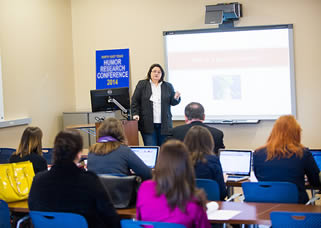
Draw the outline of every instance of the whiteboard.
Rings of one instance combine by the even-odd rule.
[[[191,102],[199,102],[205,107],[206,120],[270,120],[277,119],[280,115],[291,114],[296,115],[295,83],[293,53],[293,25],[276,25],[273,26],[237,27],[225,29],[210,29],[179,31],[168,31],[163,33],[164,37],[167,75],[167,79],[182,96],[181,104],[172,107],[173,120],[184,120],[184,107]]]

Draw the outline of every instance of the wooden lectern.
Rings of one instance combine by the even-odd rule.
[[[138,121],[134,120],[121,120],[122,123],[124,128],[125,133],[128,143],[129,146],[139,146],[138,133]],[[98,129],[101,123],[102,122],[97,122],[95,123],[96,131],[96,141],[98,138]]]

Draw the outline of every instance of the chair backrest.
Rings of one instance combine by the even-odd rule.
[[[320,228],[321,226],[321,213],[315,213],[285,212],[271,212],[270,214],[272,225],[273,228],[299,228],[303,227],[314,228]]]
[[[207,195],[207,199],[211,201],[219,201],[220,199],[220,192],[218,184],[216,181],[209,179],[203,179],[197,178],[196,181],[197,188],[204,189]]]
[[[298,203],[298,190],[296,185],[292,183],[286,182],[243,182],[242,185],[243,192],[246,202],[260,202],[281,203]]]
[[[0,164],[8,163],[9,161],[9,159],[12,154],[12,153],[16,151],[16,149],[10,148],[0,148]]]
[[[11,227],[10,220],[10,212],[8,206],[8,205],[5,201],[1,200],[0,201],[0,228],[9,228]]]
[[[52,163],[52,158],[53,148],[42,148],[43,156],[46,160],[48,165],[51,165]]]
[[[51,228],[73,228],[71,227],[78,228],[88,228],[88,225],[86,219],[82,216],[78,214],[73,213],[57,212],[51,212],[35,211],[31,211],[29,212],[34,228],[44,228],[42,227]]]
[[[120,174],[122,176],[115,176],[118,174],[101,174],[100,173],[99,178],[103,185],[107,193],[108,193],[115,208],[127,208],[133,206],[135,207],[138,184],[136,180],[137,176],[123,176]]]
[[[172,223],[160,222],[156,222],[140,221],[128,220],[124,219],[126,220],[121,220],[121,227],[124,228],[142,228],[146,227],[151,228],[185,228],[185,226],[181,224]]]

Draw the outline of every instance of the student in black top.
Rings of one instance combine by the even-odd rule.
[[[17,151],[12,154],[9,160],[10,163],[13,163],[25,161],[30,161],[33,165],[34,172],[37,173],[44,170],[47,170],[47,163],[45,159],[42,155],[42,132],[40,128],[36,127],[27,127],[24,131],[22,135],[20,143]]]
[[[211,179],[217,182],[219,186],[220,192],[220,200],[224,200],[227,195],[227,191],[226,186],[224,180],[221,164],[218,157],[214,154],[213,150],[214,146],[214,142],[210,132],[207,128],[200,126],[192,126],[185,136],[184,142],[190,152],[190,156],[194,166],[196,178]]]
[[[88,228],[98,228],[103,227],[116,228],[120,228],[120,220],[114,208],[108,195],[96,174],[76,167],[81,157],[81,152],[83,143],[80,133],[74,130],[66,130],[61,132],[57,135],[54,143],[53,158],[53,167],[48,171],[38,173],[34,178],[28,200],[30,210],[42,211],[65,212],[77,213],[85,217],[88,223]]]

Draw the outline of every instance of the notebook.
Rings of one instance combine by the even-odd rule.
[[[228,174],[227,182],[228,181],[233,181],[233,182],[247,179],[250,177],[251,171],[252,151],[250,150],[220,150],[220,161],[222,166],[223,172],[224,173]]]
[[[321,149],[310,149],[310,153],[311,152],[313,157],[314,157],[316,163],[319,168],[320,171],[321,169]]]
[[[130,146],[131,150],[145,163],[148,167],[153,168],[155,167],[158,155],[159,149],[159,147],[157,146]]]

